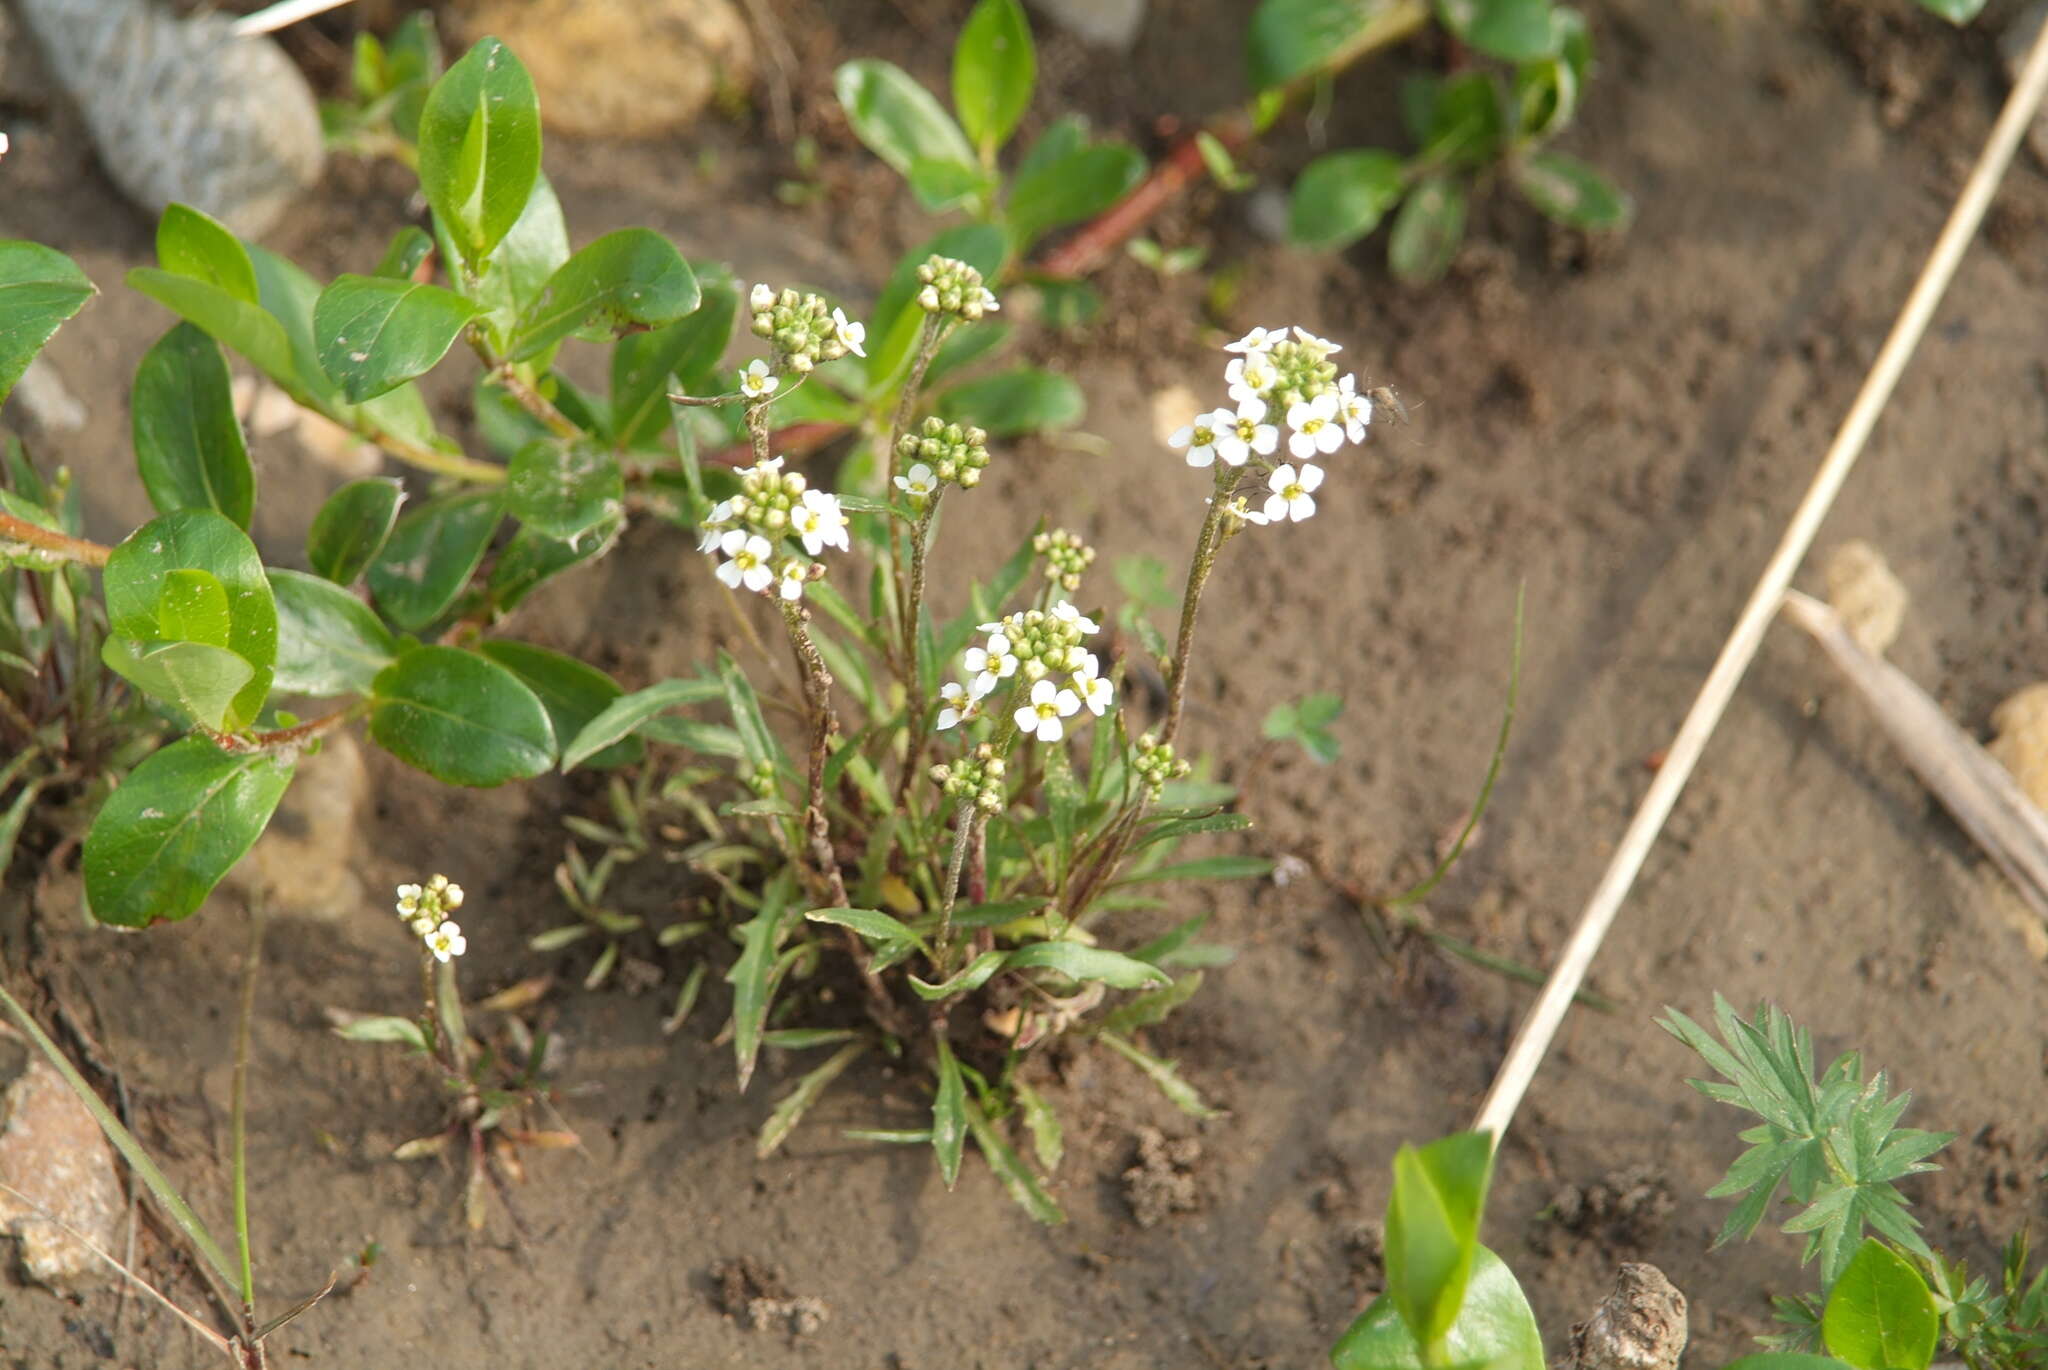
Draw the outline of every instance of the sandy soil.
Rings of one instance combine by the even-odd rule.
[[[1207,624],[1189,739],[1250,790],[1257,851],[1316,854],[1374,888],[1413,873],[1470,801],[1498,720],[1517,585],[1528,594],[1525,705],[1483,839],[1431,903],[1438,924],[1500,953],[1543,964],[1565,933],[1891,318],[2003,90],[1989,39],[1918,21],[1854,28],[1838,6],[1620,0],[1593,13],[1604,64],[1573,145],[1637,194],[1641,219],[1626,240],[1588,253],[1511,206],[1492,207],[1449,283],[1418,295],[1388,285],[1374,243],[1342,260],[1296,256],[1249,231],[1244,201],[1215,198],[1166,224],[1242,274],[1228,327],[1295,320],[1344,342],[1360,370],[1400,388],[1418,419],[1336,462],[1319,517],[1286,535],[1240,541]],[[1192,1127],[1116,1059],[1074,1057],[1049,1087],[1071,1131],[1056,1189],[1072,1223],[1035,1229],[975,1161],[949,1196],[926,1158],[841,1141],[842,1126],[913,1126],[925,1105],[912,1078],[857,1070],[772,1162],[756,1163],[751,1140],[792,1061],[736,1097],[717,994],[675,1038],[658,1031],[666,995],[558,989],[544,1011],[568,1047],[565,1110],[587,1150],[535,1158],[517,1199],[532,1240],[460,1241],[454,1172],[382,1159],[435,1120],[435,1099],[405,1060],[325,1033],[323,1004],[404,1011],[414,980],[380,896],[338,920],[285,911],[269,925],[257,1037],[253,1200],[261,1276],[280,1307],[376,1242],[369,1278],[283,1334],[294,1363],[434,1366],[1293,1367],[1314,1365],[1374,1286],[1365,1237],[1393,1148],[1468,1122],[1529,991],[1409,944],[1387,956],[1341,897],[1312,879],[1215,896],[1213,931],[1241,955],[1152,1040],[1230,1116]],[[1690,1296],[1699,1355],[1731,1356],[1764,1324],[1764,1291],[1803,1289],[1791,1237],[1708,1255],[1726,1208],[1699,1197],[1735,1153],[1738,1121],[1680,1084],[1692,1062],[1649,1021],[1658,1008],[1769,998],[1916,1091],[1910,1122],[1960,1131],[1947,1171],[1917,1187],[1933,1238],[1980,1262],[2035,1205],[2048,1125],[2041,1080],[2048,988],[2012,924],[2016,902],[1912,781],[1815,651],[1782,629],[1769,640],[1595,971],[1619,1012],[1575,1016],[1507,1140],[1488,1238],[1524,1275],[1551,1338],[1593,1306],[1622,1258],[1654,1261]],[[1876,542],[1917,598],[1894,658],[1971,725],[2048,665],[2043,259],[2048,179],[2021,164],[1823,536]],[[787,157],[748,131],[715,124],[672,144],[549,146],[576,240],[644,222],[742,273],[857,290],[930,225],[887,195],[887,176],[828,136],[822,203],[788,211],[769,195]],[[946,531],[957,549],[1006,544],[1047,505],[1113,555],[1183,556],[1200,511],[1146,418],[1152,391],[1177,381],[1221,398],[1197,280],[1165,285],[1122,262],[1102,285],[1138,322],[1037,350],[1085,385],[1102,454],[1022,443]],[[76,929],[60,881],[38,920],[43,971],[121,1069],[149,1136],[195,1196],[222,1195],[229,1037],[242,919],[229,900],[186,924],[127,939]],[[0,230],[71,250],[105,291],[48,354],[94,411],[85,430],[36,442],[82,473],[103,535],[145,516],[115,395],[166,319],[118,281],[150,252],[151,226],[114,197],[60,100],[29,110],[0,99],[16,133]],[[560,909],[546,879],[568,811],[594,811],[583,785],[454,795],[372,757],[367,801],[340,857],[371,891],[442,868],[472,889],[472,990],[586,962],[520,950]],[[632,686],[682,668],[728,631],[682,536],[651,528],[521,611],[509,632],[598,656]],[[1159,0],[1130,62],[1048,41],[1043,114],[1072,107],[1149,144],[1157,113],[1199,118],[1232,94],[1234,18],[1195,0]],[[0,1351],[17,1367],[203,1364],[189,1336],[100,1288],[69,1299],[0,1283]],[[830,134],[825,65],[853,50],[894,56],[936,83],[958,4],[791,4],[801,116]],[[321,275],[371,259],[407,213],[400,177],[345,165],[271,239]],[[286,443],[257,448],[269,558],[299,565],[302,523],[336,477]],[[1329,769],[1258,747],[1267,705],[1314,688],[1344,693],[1344,757]],[[1138,1227],[1124,1180],[1150,1127],[1199,1146],[1147,1150],[1191,1208]],[[1325,132],[1331,145],[1385,136],[1386,66],[1347,76]],[[750,1290],[820,1300],[826,1317],[811,1333],[733,1315]],[[1314,155],[1298,128],[1260,159],[1273,183]],[[148,1268],[189,1293],[174,1254],[145,1239]],[[18,966],[25,894],[12,892],[3,928]]]

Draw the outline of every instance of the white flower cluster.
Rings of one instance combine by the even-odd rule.
[[[818,558],[827,547],[850,551],[849,523],[836,495],[810,488],[801,472],[783,472],[783,457],[757,463],[743,475],[741,493],[714,506],[704,524],[699,551],[725,556],[715,573],[726,586],[760,594],[775,584],[782,599],[800,599],[806,582],[823,574]],[[788,538],[800,544],[804,555],[777,551]]]
[[[1099,658],[1080,644],[1101,627],[1063,599],[1044,611],[1030,609],[978,627],[987,636],[983,645],[967,649],[962,660],[969,682],[943,685],[937,727],[943,731],[980,716],[983,703],[1006,679],[1031,685],[1011,714],[1018,730],[1043,742],[1058,742],[1064,735],[1065,721],[1086,707],[1092,716],[1101,717],[1113,703],[1114,684],[1101,673]]]
[[[1364,440],[1372,414],[1372,398],[1359,392],[1354,375],[1339,377],[1328,357],[1342,348],[1297,326],[1290,330],[1256,328],[1224,349],[1237,354],[1226,367],[1225,379],[1234,408],[1220,408],[1199,416],[1169,437],[1171,447],[1185,449],[1189,466],[1210,467],[1219,459],[1233,469],[1257,459],[1257,469],[1268,477],[1269,494],[1262,510],[1254,511],[1244,499],[1233,500],[1230,512],[1244,522],[1301,521],[1316,512],[1313,493],[1322,483],[1324,471],[1310,462]],[[1280,426],[1268,419],[1279,414],[1288,428],[1287,450],[1295,462],[1266,463],[1280,446]]]
[[[416,884],[402,884],[397,887],[397,913],[439,962],[447,962],[465,952],[467,943],[458,924],[444,917],[461,906],[464,896],[461,886],[449,881],[445,875],[436,874],[423,886]]]

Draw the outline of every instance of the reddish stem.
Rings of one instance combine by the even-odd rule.
[[[1192,185],[1210,175],[1198,139],[1205,132],[1234,154],[1251,141],[1253,128],[1243,112],[1234,111],[1210,121],[1198,131],[1182,135],[1132,191],[1040,259],[1035,273],[1058,279],[1076,279],[1101,269],[1118,249]]]

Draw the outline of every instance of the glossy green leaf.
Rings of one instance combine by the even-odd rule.
[[[500,40],[485,36],[435,83],[422,109],[418,141],[418,168],[422,189],[439,219],[449,228],[465,260],[474,266],[488,256],[520,217],[538,176],[541,158],[541,130],[536,93],[526,69]]]
[[[307,535],[307,560],[316,573],[341,586],[353,585],[375,559],[391,535],[406,495],[401,482],[391,478],[370,478],[346,483],[329,496],[313,519]]]
[[[1439,17],[1449,31],[1480,52],[1506,62],[1529,62],[1553,55],[1557,36],[1551,0],[1434,0]]]
[[[1429,121],[1419,161],[1443,170],[1486,167],[1505,155],[1508,129],[1501,91],[1492,76],[1484,71],[1472,71],[1423,87],[1431,92],[1426,111]]]
[[[438,363],[479,308],[473,302],[449,290],[404,279],[343,274],[321,291],[312,316],[321,367],[349,403],[361,403],[425,373]]]
[[[504,354],[521,317],[534,305],[550,278],[571,256],[565,218],[558,198],[544,173],[536,179],[526,205],[473,282],[465,283],[464,290],[484,311],[480,319],[495,353]],[[447,255],[454,257],[458,252],[445,229],[438,235]]]
[[[1030,27],[1020,0],[980,0],[969,16],[955,48],[952,75],[953,103],[963,132],[988,162],[1009,138],[1028,107],[1036,75],[1036,60]]]
[[[1628,226],[1634,210],[1628,197],[1590,165],[1559,153],[1542,151],[1515,164],[1512,172],[1515,185],[1542,214],[1568,226],[1590,230],[1617,230]]]
[[[253,512],[255,481],[231,395],[229,373],[217,343],[198,327],[182,321],[150,348],[139,365],[131,395],[131,431],[139,473],[153,505],[161,512],[190,508],[212,509],[246,530]]]
[[[254,718],[254,711],[237,707],[237,697],[253,682],[257,672],[245,659],[225,647],[197,641],[171,640],[140,640],[112,636],[102,643],[102,662],[149,697],[180,710],[195,723],[217,732],[235,732]]]
[[[537,775],[552,767],[556,740],[541,701],[513,673],[486,658],[445,645],[426,645],[406,651],[374,678],[369,732],[373,740],[410,765],[450,784],[487,787]]]
[[[291,345],[280,323],[260,306],[237,297],[215,285],[156,268],[134,268],[125,278],[130,287],[152,298],[246,358],[263,373],[290,389],[296,384]]]
[[[481,561],[502,516],[501,497],[494,492],[461,494],[437,499],[399,518],[382,550],[369,567],[368,582],[377,603],[389,619],[402,628],[417,631],[432,623],[451,606]]]
[[[1399,0],[1264,0],[1252,17],[1246,36],[1246,60],[1250,84],[1255,91],[1267,90],[1302,78],[1337,59],[1373,27],[1393,17],[1403,7]]]
[[[208,571],[196,569],[178,569],[166,573],[159,591],[157,611],[157,634],[166,641],[200,643],[227,649],[231,636],[231,618],[227,592],[222,582]]]
[[[228,295],[249,304],[258,303],[258,284],[247,248],[227,227],[198,209],[174,201],[163,210],[155,234],[155,248],[159,264],[164,270],[215,286]]]
[[[658,443],[672,419],[667,396],[673,384],[688,390],[702,387],[718,364],[730,340],[738,310],[738,289],[729,277],[720,274],[699,276],[701,300],[694,312],[676,322],[621,338],[612,355],[610,394],[614,440],[624,450]]]
[[[933,254],[956,258],[976,268],[987,279],[995,279],[1007,257],[1007,240],[1001,227],[975,223],[945,230],[901,258],[878,298],[871,316],[867,370],[870,385],[878,387],[909,365],[925,315],[912,304],[919,287],[916,270]]]
[[[1135,148],[1120,142],[1106,142],[1085,146],[1047,164],[1022,171],[1013,179],[1006,203],[1006,218],[1020,253],[1052,229],[1093,217],[1121,199],[1144,177],[1145,159]]]
[[[535,694],[547,712],[557,742],[576,738],[589,724],[623,696],[622,688],[606,673],[575,658],[532,644],[500,639],[483,643],[479,649],[485,656],[513,673]],[[636,761],[645,748],[638,738],[629,737],[590,756],[589,763],[601,767]]]
[[[936,408],[946,419],[978,425],[995,437],[1007,437],[1070,426],[1079,421],[1085,411],[1085,400],[1077,384],[1067,377],[1034,368],[1021,367],[958,385],[939,397]]]
[[[615,699],[573,734],[566,735],[562,751],[561,768],[566,772],[635,733],[643,724],[670,709],[724,698],[724,686],[717,680],[698,678],[667,680]]]
[[[964,1081],[956,1058],[946,1037],[941,1033],[936,1039],[936,1086],[932,1114],[932,1145],[938,1159],[944,1184],[950,1190],[956,1184],[966,1138],[965,1095]]]
[[[856,136],[874,153],[905,177],[920,157],[973,165],[976,158],[964,134],[930,93],[900,68],[879,59],[862,59],[842,64],[834,74],[835,93]]]
[[[1961,25],[1971,22],[1982,10],[1986,0],[1917,0],[1921,7],[1953,24]]]
[[[1296,180],[1290,196],[1289,239],[1305,247],[1327,250],[1341,249],[1372,232],[1387,212],[1399,201],[1405,189],[1402,159],[1380,149],[1348,149],[1315,159]]]
[[[1115,988],[1132,989],[1168,983],[1170,977],[1153,965],[1123,954],[1074,942],[1035,942],[1009,953],[1004,962],[1004,969],[1050,969],[1082,982],[1098,981]]]
[[[204,720],[211,726],[237,730],[255,718],[267,695],[276,654],[277,626],[274,598],[255,548],[242,529],[212,510],[187,509],[167,513],[144,525],[112,551],[102,577],[113,634],[143,648],[107,661],[117,669],[137,665],[166,637],[161,612],[167,579],[176,571],[204,571],[222,585],[229,605],[230,623],[227,641],[200,644],[230,651],[248,664],[252,671],[221,720]],[[206,653],[186,652],[164,661],[182,671],[197,670]],[[217,666],[205,668],[211,681],[222,679]],[[147,689],[145,680],[128,677]]]
[[[1392,1187],[1385,1222],[1385,1265],[1388,1291],[1410,1335],[1423,1347],[1439,1346],[1460,1312],[1478,1245],[1477,1234],[1491,1172],[1491,1139],[1486,1133],[1468,1132],[1441,1138],[1420,1148],[1403,1145],[1394,1158]]]
[[[188,917],[261,834],[291,778],[294,763],[286,756],[262,753],[226,754],[201,736],[189,736],[152,754],[131,771],[103,804],[84,843],[83,862],[87,903],[99,921],[133,927]]]
[[[601,340],[613,338],[631,327],[653,327],[673,323],[697,308],[701,294],[693,271],[667,239],[647,228],[628,228],[605,235],[572,256],[555,271],[519,321],[508,354],[514,361],[532,357],[570,334]]]
[[[369,607],[349,591],[326,579],[273,567],[268,572],[278,608],[278,645],[274,688],[281,692],[322,697],[368,693],[377,675],[392,662],[399,650],[397,641]]]
[[[61,324],[73,316],[97,290],[69,257],[41,244],[17,240],[0,240],[0,401],[4,401],[23,372]]]
[[[1877,1238],[1866,1238],[1829,1292],[1822,1320],[1822,1332],[1828,1352],[1860,1370],[1926,1370],[1933,1357],[1941,1323],[1927,1282],[1909,1262]]]
[[[1350,1327],[1331,1352],[1334,1370],[1425,1370],[1432,1366],[1484,1367],[1488,1370],[1544,1370],[1546,1364],[1539,1330],[1525,1295],[1507,1266],[1486,1247],[1476,1248],[1463,1303],[1444,1340],[1446,1349],[1441,1360],[1427,1362],[1389,1294],[1380,1295]],[[1758,1370],[1819,1370],[1816,1366],[1754,1367]]]
[[[400,228],[371,275],[398,280],[411,280],[436,249],[433,237],[417,225],[407,224]]]
[[[595,528],[575,542],[548,538],[525,526],[518,528],[504,546],[491,568],[486,587],[490,602],[500,611],[509,611],[547,580],[610,550],[624,526],[623,518],[608,527]]]
[[[1467,196],[1463,183],[1450,177],[1432,176],[1420,181],[1402,204],[1391,231],[1388,246],[1389,267],[1397,279],[1411,285],[1427,284],[1441,277],[1448,268],[1464,237]]]
[[[623,514],[624,482],[616,454],[588,441],[565,442],[545,437],[521,446],[507,466],[506,508],[515,517],[545,536],[569,541],[581,538],[594,528],[611,523]]]
[[[944,159],[921,158],[912,164],[906,179],[919,205],[927,211],[938,213],[958,207],[973,199],[991,194],[998,184],[993,176],[978,166]]]

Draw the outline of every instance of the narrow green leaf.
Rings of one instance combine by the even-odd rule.
[[[0,403],[4,401],[28,365],[62,323],[77,313],[97,289],[69,257],[44,245],[20,240],[0,240]]]
[[[622,697],[622,688],[606,673],[575,658],[532,644],[501,639],[484,642],[479,649],[483,655],[512,672],[535,694],[547,712],[557,740],[577,738],[588,725]],[[600,750],[588,759],[600,768],[637,761],[645,748],[636,738],[628,738]]]
[[[1267,858],[1247,856],[1217,856],[1176,863],[1123,877],[1114,883],[1120,886],[1152,883],[1185,879],[1207,880],[1257,878],[1270,874],[1275,864]]]
[[[1019,0],[981,0],[969,16],[955,48],[952,75],[953,103],[965,135],[985,161],[993,162],[994,155],[1009,138],[1028,107],[1036,75],[1036,60],[1029,23]]]
[[[883,60],[863,59],[842,64],[834,74],[835,93],[857,137],[880,158],[907,178],[912,164],[922,157],[973,165],[976,157],[964,134],[929,92],[901,69]]]
[[[368,585],[380,608],[398,627],[417,631],[434,622],[452,605],[482,560],[502,516],[501,496],[495,492],[474,492],[439,498],[399,518],[382,550],[368,568]]]
[[[1294,183],[1290,198],[1289,238],[1298,245],[1329,251],[1344,248],[1371,233],[1405,192],[1403,159],[1380,149],[1353,148],[1324,155],[1309,164]]]
[[[83,861],[87,902],[98,921],[132,927],[188,917],[259,837],[293,775],[293,763],[288,757],[264,753],[226,754],[196,734],[159,749],[131,771],[102,806],[84,842]]]
[[[1447,1335],[1463,1304],[1477,1246],[1477,1231],[1491,1169],[1491,1140],[1486,1134],[1471,1132],[1445,1137],[1420,1148],[1402,1146],[1393,1163],[1394,1178],[1385,1223],[1387,1287],[1411,1336],[1423,1347],[1437,1347]]]
[[[1049,1174],[1057,1170],[1064,1155],[1063,1128],[1047,1100],[1022,1079],[1013,1079],[1012,1088],[1017,1104],[1033,1143],[1033,1148],[1041,1168]]]
[[[868,1039],[849,1043],[820,1065],[805,1074],[777,1104],[762,1129],[756,1144],[756,1159],[766,1159],[779,1149],[807,1111],[830,1084],[873,1045]]]
[[[448,290],[406,279],[342,274],[322,290],[314,307],[313,325],[321,367],[349,403],[362,403],[433,369],[478,311],[476,303]]]
[[[980,954],[965,968],[943,982],[933,984],[913,975],[909,977],[913,991],[925,1001],[936,1001],[971,992],[983,984],[1005,965],[1006,953],[999,950],[990,950]]]
[[[1206,1119],[1218,1116],[1218,1111],[1207,1104],[1193,1087],[1180,1077],[1175,1063],[1148,1054],[1114,1032],[1103,1032],[1098,1035],[1103,1042],[1135,1065],[1152,1080],[1166,1098],[1184,1113],[1199,1119]]]
[[[741,954],[725,978],[735,991],[732,1019],[739,1088],[744,1093],[755,1066],[763,1028],[772,1000],[779,962],[776,953],[785,930],[786,914],[794,878],[792,868],[787,867],[764,888],[762,904],[756,915],[740,928]]]
[[[394,1016],[367,1016],[352,1019],[334,1029],[337,1035],[347,1040],[376,1043],[401,1043],[423,1051],[428,1049],[426,1038],[418,1022],[412,1019]]]
[[[1041,968],[1054,970],[1078,981],[1098,981],[1116,988],[1131,989],[1168,983],[1170,978],[1155,966],[1123,954],[1074,942],[1039,942],[1022,947],[1008,954],[1003,968],[1014,970]]]
[[[338,585],[351,586],[376,558],[390,536],[406,495],[402,483],[393,478],[369,478],[346,483],[329,496],[313,519],[307,535],[307,559],[315,572]]]
[[[415,224],[406,224],[400,228],[375,269],[371,274],[395,280],[411,280],[436,249],[433,237]]]
[[[1926,1370],[1934,1355],[1941,1322],[1926,1282],[1910,1263],[1876,1238],[1866,1238],[1829,1292],[1821,1326],[1828,1352],[1860,1370]]]
[[[1011,1197],[1037,1221],[1048,1226],[1062,1225],[1066,1220],[1063,1212],[972,1098],[963,1098],[962,1103],[965,1122],[992,1171]]]
[[[429,645],[407,650],[375,677],[369,730],[372,739],[408,764],[451,784],[486,787],[537,775],[552,767],[556,744],[548,716],[540,701],[514,674],[490,660],[449,646]]]
[[[683,680],[667,680],[615,699],[574,733],[563,749],[561,767],[565,773],[629,736],[654,717],[670,709],[725,697],[722,682],[701,678]]]
[[[888,914],[878,910],[851,908],[822,908],[808,911],[805,916],[809,921],[848,927],[869,941],[882,945],[900,942],[908,942],[922,949],[925,940],[908,926]]]
[[[939,1162],[942,1178],[947,1189],[952,1189],[957,1181],[966,1135],[964,1080],[948,1039],[941,1035],[936,1038],[936,1069],[937,1081],[932,1112],[932,1145]]]
[[[256,304],[259,298],[257,281],[247,249],[231,230],[204,212],[185,204],[173,202],[162,211],[154,239],[158,261],[163,270],[208,284],[245,303]]]
[[[139,475],[158,512],[190,508],[213,509],[246,530],[253,511],[255,481],[230,392],[230,376],[218,345],[202,329],[181,321],[153,346],[139,364],[131,396],[131,428]]]
[[[630,327],[653,327],[675,322],[697,309],[701,295],[694,273],[669,240],[647,228],[629,228],[605,235],[568,259],[557,269],[518,322],[508,355],[514,360],[530,358],[570,334],[601,340],[613,339]]]
[[[485,36],[434,84],[420,113],[418,163],[421,186],[436,215],[452,232],[465,260],[474,267],[487,257],[521,216],[538,175],[541,158],[541,132],[537,97],[528,72],[499,39]]]
[[[272,567],[268,572],[278,608],[278,650],[273,688],[281,692],[321,697],[368,693],[376,676],[397,656],[398,642],[367,605],[346,590],[326,579]]]
[[[514,455],[507,469],[506,505],[511,514],[545,537],[574,542],[610,525],[624,514],[624,479],[615,453],[592,442],[542,438],[522,446]]]

